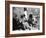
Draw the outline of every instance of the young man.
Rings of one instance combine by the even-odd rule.
[[[28,20],[27,9],[28,8],[24,8],[24,13],[22,22],[24,26],[24,28],[29,30],[30,29],[32,28],[29,26]]]

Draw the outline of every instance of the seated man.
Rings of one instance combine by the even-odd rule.
[[[33,17],[31,13],[29,16],[28,22],[30,27],[32,24],[33,26],[32,19]],[[30,26],[30,24],[31,24],[31,25]]]

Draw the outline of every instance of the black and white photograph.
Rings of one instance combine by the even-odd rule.
[[[34,8],[22,7],[14,7],[12,8],[13,10],[13,30],[12,28],[13,32],[15,30],[36,30],[36,29],[40,30],[40,27],[39,29],[40,25],[40,14],[39,16],[40,12],[40,9],[38,8]]]
[[[31,36],[40,35],[44,35],[45,33],[45,10],[44,12],[45,6],[44,8],[44,3],[40,3],[32,2],[26,2],[22,1],[24,2],[16,1],[6,1],[5,5],[6,3],[5,8],[5,37],[16,37],[27,36]]]

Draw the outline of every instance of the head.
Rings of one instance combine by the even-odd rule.
[[[27,11],[27,8],[24,8],[24,11]]]
[[[21,15],[21,19],[22,19],[26,16],[25,15],[26,14]]]
[[[33,18],[32,14],[30,14],[29,17],[31,20]]]

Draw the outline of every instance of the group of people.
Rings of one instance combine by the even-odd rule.
[[[13,30],[21,30],[19,29],[24,30],[28,29],[31,30],[31,25],[32,27],[36,24],[33,24],[34,19],[33,21],[32,17],[33,19],[33,15],[31,14],[29,14],[29,18],[27,18],[27,11],[26,13],[27,9],[25,7],[24,10],[24,14],[19,16],[21,17],[20,18],[23,20],[19,20],[16,15],[15,19],[13,16]]]

